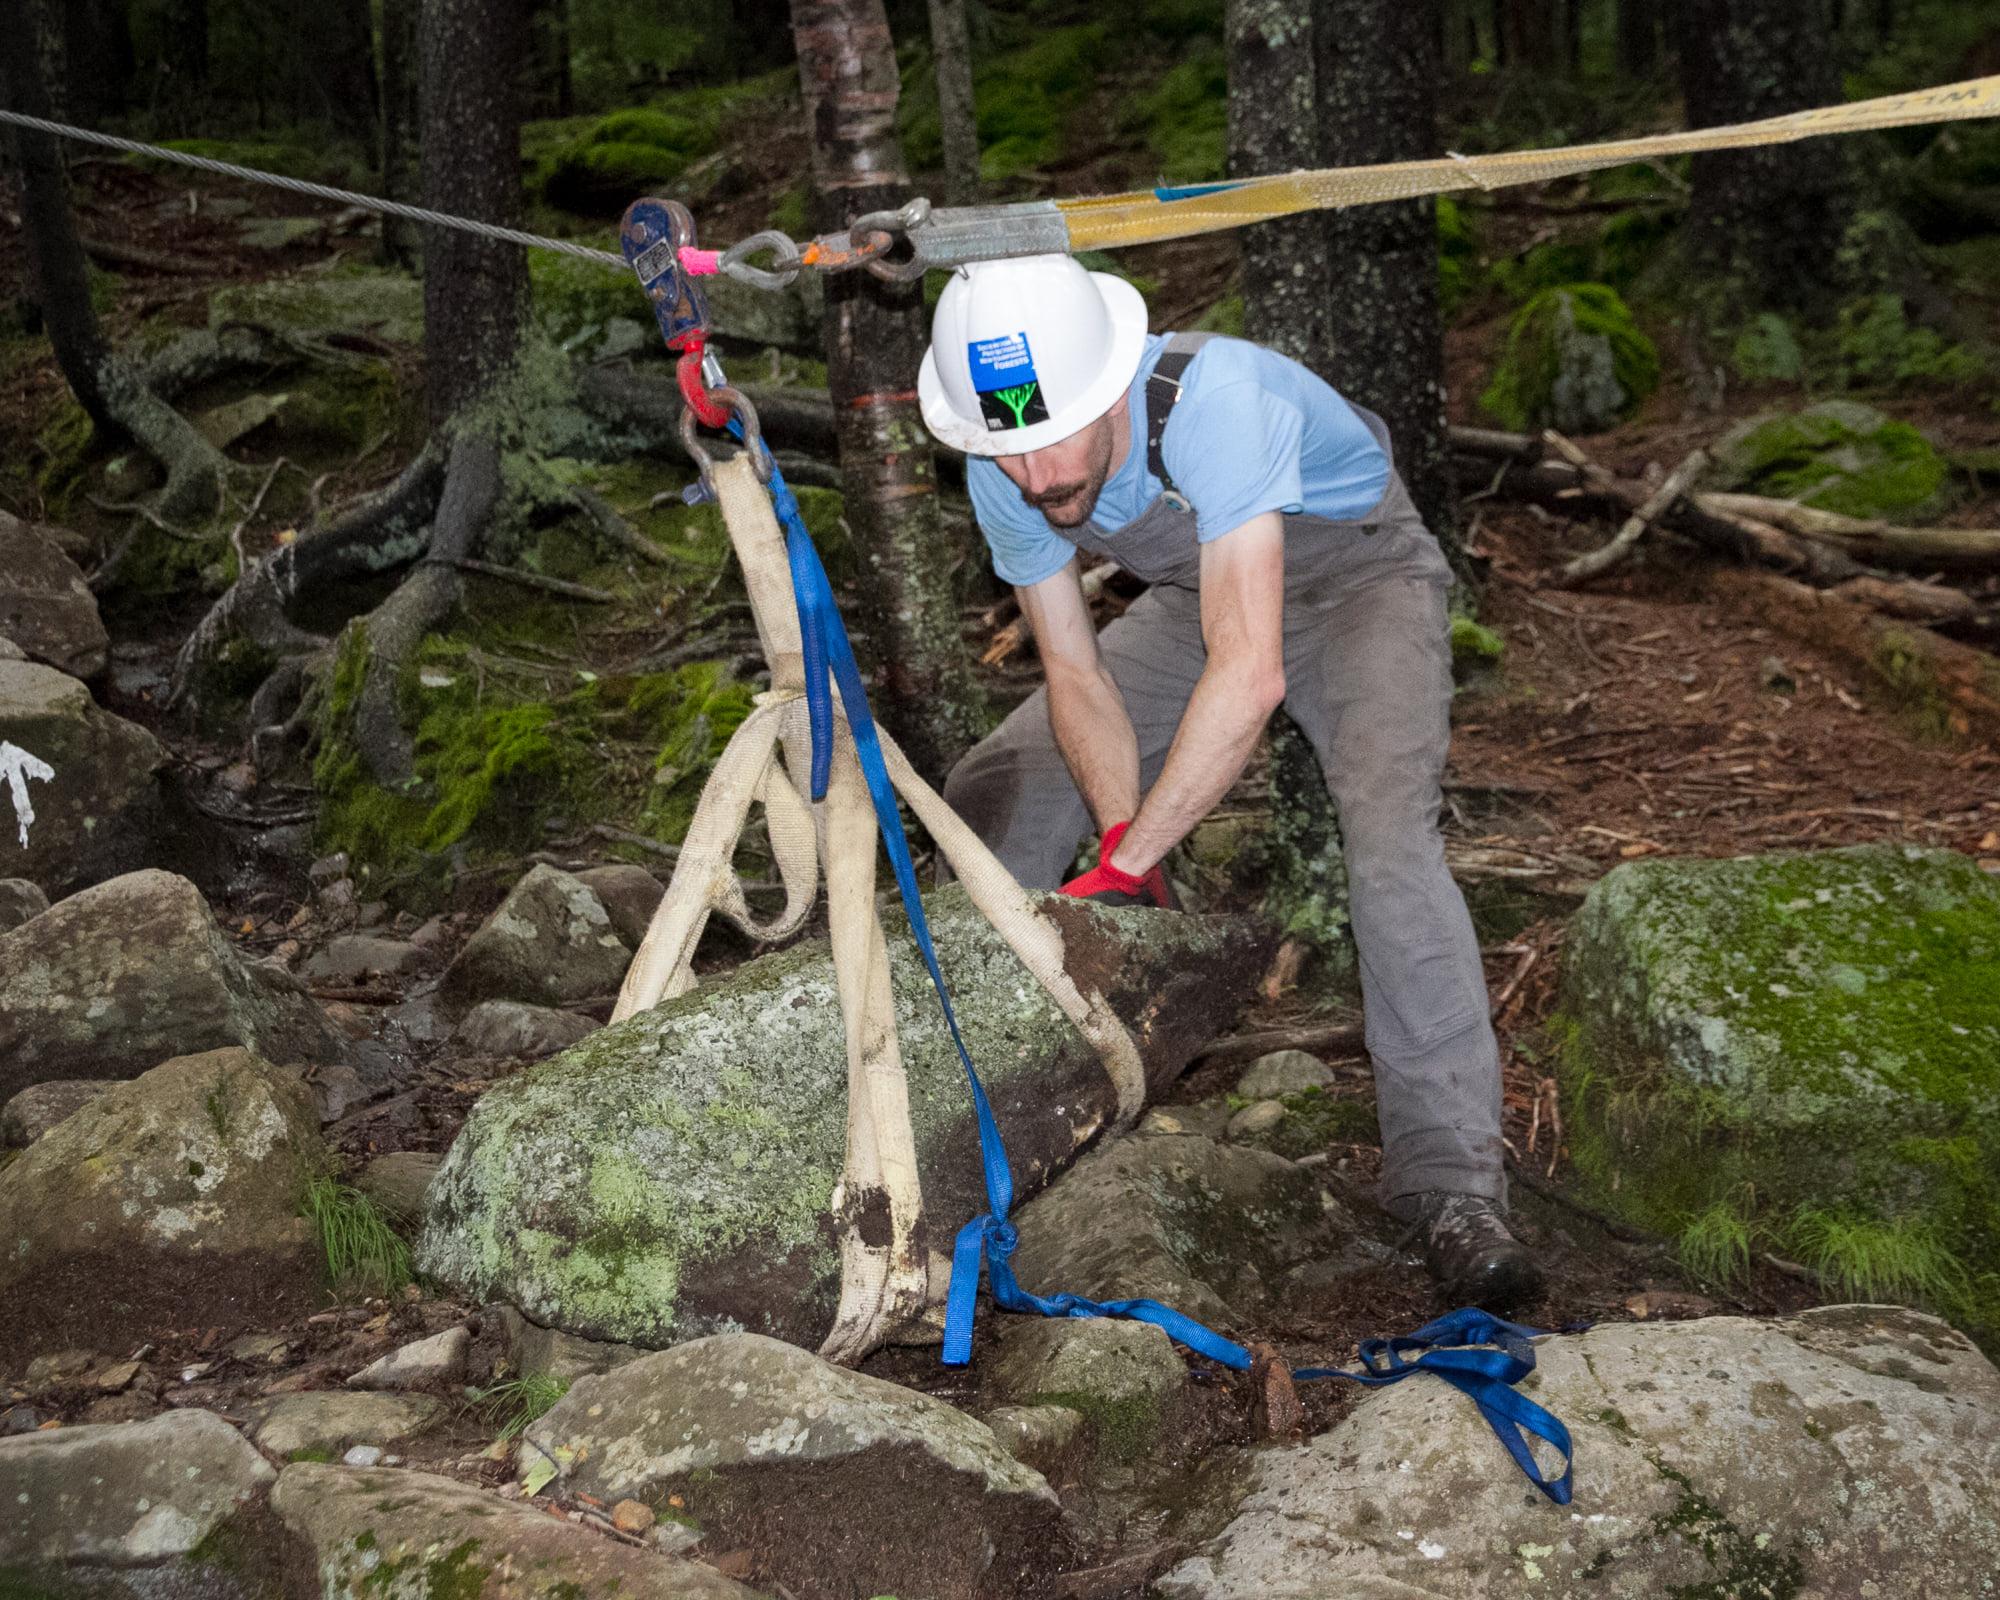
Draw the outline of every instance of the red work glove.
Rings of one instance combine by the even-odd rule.
[[[1136,876],[1111,866],[1111,858],[1130,823],[1120,822],[1107,829],[1101,839],[1098,866],[1061,886],[1060,893],[1113,906],[1149,905],[1163,909],[1176,909],[1171,889],[1162,868],[1156,865],[1144,874]]]

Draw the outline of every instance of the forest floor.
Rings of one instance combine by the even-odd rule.
[[[1504,659],[1463,691],[1456,710],[1444,824],[1449,840],[1550,864],[1544,876],[1475,893],[1505,1071],[1506,1132],[1524,1229],[1551,1269],[1549,1293],[1524,1319],[1544,1326],[1732,1311],[1769,1315],[1829,1297],[1824,1287],[1764,1260],[1731,1283],[1692,1282],[1664,1244],[1601,1225],[1570,1181],[1544,1027],[1557,998],[1564,924],[1584,884],[1619,862],[1651,854],[1708,856],[1886,840],[1957,849],[2000,872],[2000,752],[1942,742],[1911,725],[1852,664],[1744,620],[1706,585],[1707,560],[1657,538],[1641,560],[1585,589],[1555,589],[1548,579],[1561,562],[1609,537],[1607,525],[1474,495],[1465,503],[1469,544],[1489,573],[1480,619],[1505,641]],[[405,1296],[326,1309],[232,1355],[198,1326],[139,1354],[144,1378],[122,1397],[59,1383],[28,1398],[48,1420],[75,1421],[159,1405],[205,1405],[231,1415],[261,1395],[328,1385],[405,1340],[463,1319],[476,1310],[414,1287]],[[159,317],[200,325],[216,288],[370,255],[374,244],[336,221],[255,250],[244,245],[240,212],[186,203],[187,189],[117,162],[83,162],[84,230],[183,264],[172,272],[132,268],[104,309],[114,336]],[[411,1063],[408,1087],[330,1130],[354,1160],[398,1149],[441,1150],[489,1079],[422,1036],[400,990],[384,986],[321,995],[338,1021],[357,1036],[394,1038]],[[1416,1258],[1407,1254],[1248,1334],[1275,1340],[1295,1362],[1351,1363],[1356,1340],[1406,1330],[1441,1310]],[[1732,391],[1718,415],[1690,411],[1673,371],[1637,420],[1585,442],[1596,460],[1633,477],[1650,461],[1666,467],[1768,402],[1766,394]],[[111,709],[155,727],[187,762],[218,769],[241,754],[169,724],[151,703],[156,668],[192,615],[145,618],[106,697]],[[249,881],[214,909],[253,957],[287,937],[311,946],[340,932],[287,887]],[[1229,245],[1203,241],[1159,248],[1130,264],[1156,278],[1158,326],[1191,321],[1228,273]],[[23,463],[65,396],[52,360],[0,362],[0,456]],[[469,1402],[415,1445],[410,1460],[498,1487],[512,1466],[488,1449],[496,1419]],[[1182,1451],[1145,1467],[1165,1479],[1216,1444],[1249,1439],[1248,1387],[1215,1368],[1198,1373],[1204,1408]],[[1954,446],[2000,445],[2000,416],[1929,394],[1895,406]],[[1466,422],[1505,321],[1494,314],[1450,333],[1453,407]],[[1239,1023],[1246,1032],[1342,1015],[1353,995],[1279,986]],[[967,1380],[941,1371],[928,1351],[881,1354],[869,1369],[962,1400]],[[1379,1152],[1365,1142],[1322,1152],[1328,1176],[1359,1197],[1368,1194]],[[388,477],[399,464],[394,446],[365,462],[332,463],[327,503]],[[467,936],[509,881],[483,877],[457,905],[454,940]],[[987,669],[996,702],[1018,698],[1035,679],[1031,652]],[[1236,1068],[1199,1064],[1173,1097],[1187,1101],[1228,1091]],[[1303,1395],[1315,1433],[1353,1401],[1344,1386],[1319,1385]],[[1340,1096],[1372,1100],[1365,1057],[1331,1057]],[[2000,520],[1991,491],[1965,499],[1951,520],[1985,526]],[[990,642],[982,605],[968,607],[968,644],[977,654]],[[31,487],[0,480],[0,498],[35,516]],[[0,296],[20,258],[0,228]],[[286,196],[259,195],[259,215],[289,216]],[[1255,777],[1228,803],[1258,804]]]

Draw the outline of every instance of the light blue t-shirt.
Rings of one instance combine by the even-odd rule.
[[[1358,521],[1376,506],[1390,481],[1390,462],[1361,418],[1337,391],[1301,364],[1243,339],[1215,338],[1203,345],[1187,368],[1162,448],[1166,469],[1197,515],[1197,541],[1205,543],[1229,533],[1262,512],[1303,513],[1338,521]],[[1052,529],[989,458],[971,456],[966,464],[969,494],[999,577],[1016,586],[1032,585],[1057,573],[1075,554],[1077,545]],[[1164,490],[1146,464],[1145,384],[1170,335],[1150,336],[1128,398],[1132,445],[1101,493],[1091,519],[1108,534],[1135,520]]]

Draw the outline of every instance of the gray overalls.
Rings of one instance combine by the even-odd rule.
[[[1388,487],[1367,519],[1346,523],[1305,515],[1285,516],[1284,706],[1311,742],[1338,808],[1384,1152],[1382,1194],[1385,1205],[1433,1188],[1504,1200],[1500,1136],[1500,1074],[1479,950],[1464,900],[1445,865],[1438,822],[1452,688],[1446,597],[1451,570],[1393,469]],[[1119,688],[1137,737],[1143,791],[1154,783],[1207,657],[1200,622],[1196,517],[1163,495],[1115,534],[1089,524],[1072,536],[1150,583],[1148,590],[1098,636],[1102,660]],[[1055,743],[1043,688],[1038,690],[953,768],[945,796],[1025,886],[1048,889],[1061,883],[1092,821]],[[1387,454],[1390,440],[1380,418],[1356,408]],[[1177,335],[1162,354],[1193,348],[1207,335]]]

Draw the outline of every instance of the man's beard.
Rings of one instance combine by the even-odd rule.
[[[1104,428],[1094,444],[1083,478],[1052,487],[1033,497],[1023,493],[1024,501],[1042,514],[1051,527],[1066,529],[1079,527],[1089,521],[1108,476],[1111,462],[1112,439],[1109,429]]]

